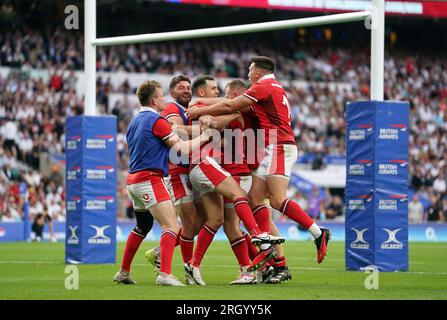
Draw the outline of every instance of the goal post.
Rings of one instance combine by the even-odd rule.
[[[127,44],[156,42],[230,35],[305,27],[360,21],[370,19],[371,39],[371,96],[371,100],[383,101],[384,38],[384,0],[371,0],[371,10],[327,15],[323,16],[257,23],[222,27],[155,33],[103,38],[96,38],[96,0],[84,0],[85,20],[85,74],[86,78],[85,103],[85,115],[96,115],[95,91],[96,79],[96,47]]]

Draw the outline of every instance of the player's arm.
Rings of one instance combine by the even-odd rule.
[[[217,115],[221,115],[233,113],[240,110],[253,104],[253,100],[245,96],[239,96],[233,99],[226,99],[216,104],[211,105],[206,107],[190,107],[186,112],[190,119],[195,119],[203,115],[210,115],[214,116]]]
[[[165,116],[172,128],[174,132],[181,135],[182,136],[187,135],[190,137],[192,136],[193,132],[200,132],[200,126],[198,125],[184,125],[183,119],[181,117],[178,113],[170,113]]]
[[[212,135],[210,130],[205,130],[201,135],[191,140],[182,140],[178,135],[174,133],[164,141],[167,146],[171,148],[178,152],[179,150],[183,154],[188,154],[192,151],[200,147],[203,143],[207,142]]]
[[[200,132],[200,125],[187,125],[179,124],[181,125],[176,125],[172,127],[174,131],[174,132],[178,133],[180,132],[188,134],[189,137],[191,137],[194,131],[195,132]]]
[[[234,120],[240,118],[242,118],[240,114],[238,113],[231,113],[233,114],[217,116],[214,117],[209,115],[201,116],[199,119],[202,125],[204,125],[214,129],[221,130],[225,128],[230,123]]]
[[[200,145],[208,141],[211,134],[210,130],[207,130],[198,137],[192,140],[183,140],[175,133],[170,125],[167,120],[163,118],[159,118],[155,123],[153,127],[152,132],[156,137],[160,139],[168,146],[176,151],[179,151],[184,154],[188,154],[192,150],[196,148],[200,147]]]
[[[186,128],[190,126],[185,126],[177,107],[170,104],[168,104],[162,114],[169,123],[171,126],[174,132],[181,135],[182,136],[186,135],[191,136],[191,130],[188,128]]]
[[[217,97],[213,98],[195,98],[190,101],[189,106],[190,107],[198,105],[207,105],[207,106],[215,104],[223,101],[228,99],[221,97]]]

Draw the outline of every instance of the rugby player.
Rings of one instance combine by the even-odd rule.
[[[199,233],[197,240],[197,245],[192,259],[185,268],[199,285],[206,285],[202,278],[200,265],[204,255],[212,241],[218,229],[224,222],[223,209],[223,195],[232,204],[238,216],[243,222],[251,237],[252,242],[261,246],[265,249],[262,255],[260,255],[246,268],[251,268],[265,264],[275,253],[274,249],[271,247],[271,243],[280,243],[284,241],[284,238],[271,236],[261,231],[255,221],[248,202],[247,196],[247,192],[243,190],[229,172],[222,168],[216,160],[221,158],[221,150],[220,139],[218,139],[219,144],[213,148],[209,145],[202,145],[198,152],[193,152],[191,160],[190,180],[194,188],[199,191],[207,215],[207,219]],[[219,93],[217,87],[217,85],[212,77],[201,77],[194,82],[193,87],[193,91],[204,90],[210,91],[201,96],[209,97],[217,97]],[[231,114],[229,115],[213,118],[203,117],[199,120],[213,128],[221,129],[241,115],[238,114]]]
[[[168,156],[170,148],[188,154],[190,150],[195,149],[205,142],[209,140],[210,133],[206,131],[192,141],[182,141],[177,134],[173,132],[171,127],[167,120],[159,114],[165,107],[162,87],[157,81],[146,81],[137,89],[137,96],[141,106],[139,114],[133,118],[128,127],[126,137],[130,153],[129,172],[127,179],[127,191],[133,202],[137,223],[127,240],[121,267],[113,279],[116,283],[131,284],[136,284],[130,273],[132,261],[140,245],[152,227],[153,218],[155,218],[163,229],[160,241],[160,271],[156,279],[156,285],[179,286],[184,286],[171,272],[171,268],[174,249],[178,242],[178,235],[180,228],[177,221],[174,205],[164,183],[163,177],[168,175]]]
[[[287,198],[286,194],[292,169],[297,159],[297,150],[291,124],[290,106],[285,91],[280,83],[275,78],[274,73],[275,65],[272,59],[262,56],[258,56],[251,59],[248,76],[251,86],[243,95],[230,100],[225,100],[207,107],[190,107],[187,112],[188,118],[195,119],[204,115],[214,115],[229,114],[251,106],[260,121],[260,127],[264,130],[265,140],[265,155],[254,175],[251,189],[249,194],[251,207],[259,207],[257,214],[266,219],[270,219],[270,214],[264,204],[264,198],[267,191],[271,206],[302,226],[314,237],[317,250],[317,262],[321,263],[325,257],[330,236],[330,229],[320,228],[296,202]]]

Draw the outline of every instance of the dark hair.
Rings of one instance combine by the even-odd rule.
[[[206,75],[202,75],[204,76],[200,76],[193,82],[192,87],[193,94],[196,94],[198,89],[206,85],[206,81],[215,81],[215,78],[211,77],[213,76]]]
[[[274,61],[270,58],[265,56],[256,56],[251,59],[251,61],[255,67],[261,69],[268,71],[272,73],[275,71],[275,65]]]
[[[185,75],[180,75],[171,79],[169,86],[169,89],[172,90],[173,90],[178,83],[182,81],[187,81],[190,85],[191,83],[191,81],[189,77]]]
[[[248,89],[248,87],[246,83],[242,80],[240,79],[236,79],[231,81],[226,84],[225,88],[230,88],[228,89],[233,90],[237,88]]]
[[[156,90],[156,88],[162,88],[161,84],[159,82],[151,80],[148,80],[139,86],[136,93],[141,106],[145,106],[147,105],[149,101],[153,96]]]

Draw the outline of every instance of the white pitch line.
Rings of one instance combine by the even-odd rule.
[[[38,264],[59,265],[65,265],[64,261],[10,261],[0,260],[0,264]],[[329,271],[344,272],[347,270],[334,268],[316,267],[289,267],[287,268],[294,270],[299,270],[322,271]],[[433,275],[447,275],[447,272],[437,272],[411,271],[406,272],[396,272],[402,274],[412,274]],[[213,268],[236,268],[236,265],[216,265],[212,264],[212,265],[207,266]],[[134,266],[145,266],[152,267],[149,263],[133,263]],[[173,264],[173,266],[183,266],[183,264]],[[78,265],[82,267],[82,264]]]

